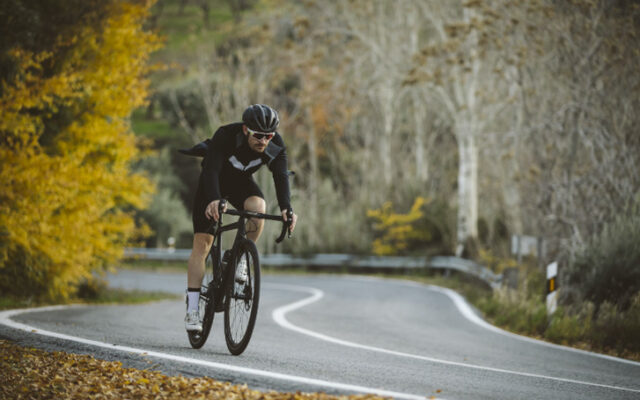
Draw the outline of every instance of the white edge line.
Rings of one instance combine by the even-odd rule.
[[[420,396],[349,384],[328,381],[311,378],[231,365],[196,359],[153,351],[107,343],[68,335],[44,330],[14,321],[9,318],[17,315],[35,312],[48,311],[85,307],[84,305],[63,305],[4,311],[0,312],[0,324],[23,331],[64,340],[107,349],[180,362],[199,365],[211,368],[236,372],[245,374],[298,383],[353,392],[368,394],[375,394],[380,396],[411,400],[424,400],[426,396]]]
[[[438,359],[430,357],[422,356],[364,345],[339,339],[319,333],[291,324],[286,318],[286,314],[293,311],[320,300],[325,295],[322,291],[315,288],[280,284],[268,284],[269,287],[306,292],[311,294],[311,296],[294,303],[277,308],[272,312],[272,317],[277,324],[284,328],[325,341],[348,347],[356,348],[381,353],[408,358],[455,366],[494,372],[556,381],[560,382],[584,385],[631,392],[640,393],[640,389],[635,389],[563,378],[542,375],[501,369]],[[454,294],[458,296],[457,299],[467,306],[468,311],[478,318],[468,306],[462,297],[451,291]],[[447,289],[431,286],[427,287],[441,291],[445,294],[449,294]],[[450,296],[449,296],[458,307],[460,305]],[[464,316],[468,316],[461,310]],[[523,338],[517,335],[513,335],[519,338]]]
[[[565,346],[536,339],[510,332],[504,330],[488,323],[476,314],[463,296],[453,290],[447,288],[401,279],[394,279],[393,281],[411,286],[430,289],[442,293],[450,298],[460,313],[471,322],[491,331],[517,339],[528,342],[557,349],[591,356],[632,365],[640,366],[640,362],[635,361],[581,349]],[[355,279],[364,280],[386,281],[382,278],[372,277],[358,277]]]
[[[548,342],[524,336],[509,332],[490,324],[478,316],[472,309],[466,300],[458,293],[450,289],[431,285],[427,285],[409,281],[402,281],[402,282],[428,288],[446,295],[453,301],[455,305],[462,315],[470,321],[484,328],[500,334],[524,341],[561,350],[582,354],[618,362],[634,365],[640,367],[640,362],[635,361],[584,350],[561,345]]]

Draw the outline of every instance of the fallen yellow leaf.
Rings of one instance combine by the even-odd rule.
[[[227,382],[220,382],[208,377],[198,378],[172,377],[153,371],[122,368],[120,363],[97,360],[89,356],[68,354],[60,352],[50,352],[34,349],[26,349],[4,340],[0,340],[0,381],[9,383],[2,387],[2,398],[24,398],[28,395],[38,392],[37,398],[85,399],[90,398],[110,399],[133,398],[144,400],[187,399],[272,400],[383,400],[380,396],[368,395],[334,396],[323,393],[294,393],[262,392],[249,389],[246,385],[235,386]]]

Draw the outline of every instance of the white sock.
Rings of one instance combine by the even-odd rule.
[[[187,311],[189,312],[198,310],[199,297],[200,293],[196,292],[189,291],[187,292],[188,304]]]

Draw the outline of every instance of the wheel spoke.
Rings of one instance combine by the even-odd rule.
[[[203,279],[199,301],[199,317],[202,323],[203,328],[201,332],[189,331],[188,335],[190,343],[194,348],[199,348],[203,346],[208,337],[213,319],[214,309],[213,311],[214,304],[213,295],[215,291],[214,288],[214,271],[218,264],[212,260],[212,252],[207,257],[205,264],[205,275]]]
[[[232,339],[234,343],[239,343],[243,340],[247,330],[250,311],[252,306],[251,301],[252,295],[251,291],[253,286],[252,281],[254,275],[253,270],[253,260],[250,253],[246,252],[240,257],[246,262],[247,268],[247,281],[243,284],[234,283],[233,296],[230,311],[232,314],[231,323]]]
[[[234,278],[230,279],[231,286],[227,288],[229,296],[225,316],[225,333],[228,347],[231,353],[237,355],[243,352],[247,345],[252,333],[256,317],[258,301],[259,279],[259,267],[257,253],[255,246],[252,242],[246,241],[241,247],[241,253],[237,259],[239,264],[241,261],[246,263],[247,268],[246,273],[246,280],[241,283],[236,282]],[[235,268],[240,268],[237,264]]]

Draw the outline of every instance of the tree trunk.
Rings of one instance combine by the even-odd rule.
[[[209,17],[210,11],[210,4],[209,6],[208,0],[201,0],[200,5],[203,15],[203,24],[206,30],[210,28],[210,21]]]
[[[309,154],[309,165],[310,169],[309,184],[309,202],[308,207],[305,207],[305,213],[311,226],[319,226],[319,219],[317,195],[319,186],[318,181],[318,167],[317,144],[317,138],[314,124],[311,123],[308,130],[307,143]],[[319,243],[317,229],[311,228],[308,232],[309,234],[308,239],[309,245],[314,246]],[[311,114],[311,109],[307,110],[308,120],[312,121]]]
[[[392,155],[391,150],[393,123],[393,90],[391,86],[391,82],[385,82],[379,92],[382,113],[383,131],[382,136],[380,139],[380,156],[382,161],[384,182],[387,186],[391,183],[393,175]]]
[[[428,177],[428,165],[425,159],[425,146],[424,139],[426,135],[424,131],[425,127],[425,121],[423,109],[423,103],[420,102],[420,98],[418,94],[414,92],[412,99],[414,108],[413,111],[415,129],[414,127],[415,161],[415,168],[416,176],[420,182],[426,182]]]
[[[471,127],[467,126],[455,127],[461,131],[457,134],[459,154],[458,191],[457,232],[457,238],[456,255],[461,255],[464,248],[464,243],[471,237],[477,237],[477,183],[478,151],[476,143],[475,136],[471,131]]]

